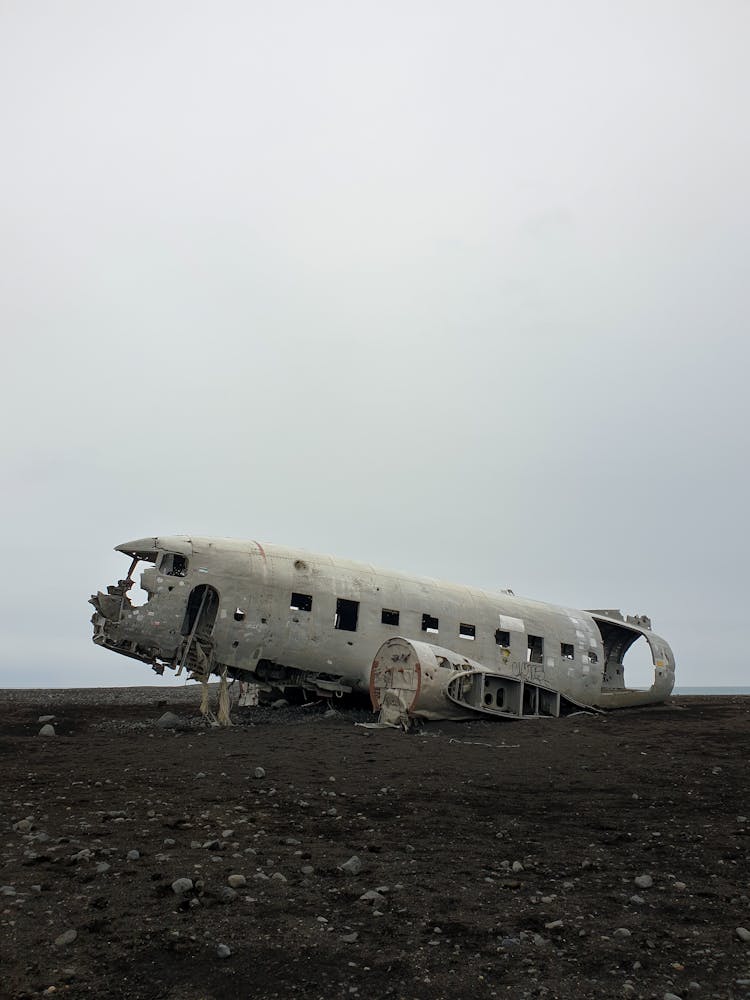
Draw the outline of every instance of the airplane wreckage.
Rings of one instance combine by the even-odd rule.
[[[518,597],[509,589],[496,593],[380,570],[368,565],[252,541],[163,535],[126,542],[115,548],[133,559],[126,577],[93,597],[94,644],[151,664],[161,674],[167,666],[204,683],[203,711],[208,709],[206,685],[211,674],[220,677],[219,721],[229,724],[227,678],[234,678],[279,695],[292,688],[327,698],[368,693],[382,723],[407,724],[414,718],[443,719],[556,717],[583,709],[611,709],[659,703],[672,693],[675,661],[668,643],[653,632],[647,616],[626,617],[616,610],[580,611]],[[644,636],[653,658],[653,682],[648,689],[626,688],[623,661],[629,647]],[[134,605],[129,594],[142,562],[141,586],[148,598],[142,606]]]

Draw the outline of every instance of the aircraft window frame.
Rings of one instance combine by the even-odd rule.
[[[313,596],[299,592],[292,592],[290,599],[290,605],[289,610],[297,611],[312,612]]]
[[[495,631],[495,644],[509,650],[510,647],[510,631],[497,628]]]
[[[431,634],[439,634],[439,619],[427,613],[423,613],[422,616],[421,630],[426,633]]]
[[[544,637],[527,633],[527,661],[530,663],[542,664],[544,661]]]
[[[400,623],[400,611],[393,609],[381,608],[381,624],[398,627]]]
[[[561,658],[565,660],[573,660],[575,655],[575,651],[574,644],[570,643],[561,642]]]
[[[472,624],[460,623],[459,626],[459,637],[474,641],[476,638],[476,626]]]
[[[360,602],[349,599],[341,598],[337,598],[336,608],[336,612],[334,620],[334,629],[351,632],[357,632]]]
[[[167,552],[162,556],[159,566],[159,572],[164,575],[169,576],[183,578],[187,576],[189,561],[187,557],[179,553]]]

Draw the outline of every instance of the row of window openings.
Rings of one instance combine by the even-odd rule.
[[[343,599],[337,599],[336,613],[334,623],[334,629],[349,631],[357,631],[359,602]],[[543,663],[544,647],[544,638],[528,634],[527,639],[528,658],[530,662]],[[310,612],[312,608],[312,595],[291,593],[290,610]],[[439,619],[425,613],[422,617],[422,632],[436,634],[439,630]],[[386,625],[399,626],[400,611],[382,608],[381,613],[381,622]],[[459,636],[471,640],[476,640],[476,625],[459,623]],[[495,643],[501,647],[510,648],[510,634],[508,630],[496,629],[495,634]],[[561,658],[570,660],[574,659],[574,645],[567,643],[561,643]]]

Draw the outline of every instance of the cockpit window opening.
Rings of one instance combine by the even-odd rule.
[[[126,593],[126,595],[133,609],[145,606],[151,598],[152,594],[143,586],[142,580],[143,574],[150,570],[153,571],[154,565],[154,561],[135,557],[131,564],[127,579],[133,582]]]
[[[184,577],[187,575],[188,563],[188,559],[183,555],[176,553],[167,553],[162,556],[159,569],[165,575],[180,577]]]
[[[313,599],[311,595],[299,593],[292,593],[290,601],[290,610],[297,610],[310,612],[312,608],[312,603]]]
[[[422,631],[434,634],[438,633],[439,629],[439,619],[426,613],[422,614]]]

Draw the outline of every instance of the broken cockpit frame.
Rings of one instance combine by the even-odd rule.
[[[213,671],[218,673],[221,681],[219,716],[228,718],[228,700],[224,696],[227,669],[216,663],[212,631],[219,609],[219,594],[213,586],[203,583],[190,589],[185,586],[192,549],[189,543],[177,538],[155,539],[152,547],[127,543],[116,548],[133,558],[125,578],[92,596],[90,602],[96,610],[92,618],[94,643],[126,656],[148,663],[159,674],[168,666],[180,674],[185,669],[192,678],[206,685]],[[140,585],[147,595],[147,602],[141,606],[134,604],[130,593],[136,586],[136,570],[144,562],[146,567],[141,574]],[[209,716],[206,690],[201,710]],[[162,551],[166,541],[169,551]]]

